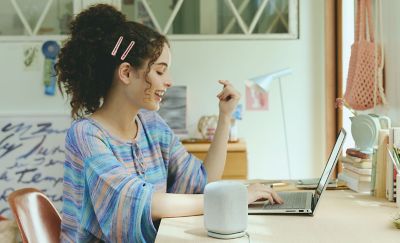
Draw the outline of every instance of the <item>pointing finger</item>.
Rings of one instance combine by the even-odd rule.
[[[218,82],[223,85],[224,85],[224,87],[230,84],[229,81],[225,80],[219,80]]]

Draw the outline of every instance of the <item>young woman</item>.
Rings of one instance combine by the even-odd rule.
[[[217,95],[219,102],[219,117],[218,126],[207,157],[204,163],[187,152],[173,132],[156,112],[165,93],[172,83],[169,71],[171,56],[168,41],[164,36],[136,22],[129,22],[123,14],[111,6],[102,4],[91,7],[79,14],[71,24],[71,35],[61,51],[56,66],[60,90],[64,91],[71,99],[72,115],[75,119],[66,136],[66,160],[64,168],[64,185],[61,241],[66,242],[90,242],[95,241],[118,242],[153,242],[156,234],[156,228],[153,223],[164,217],[174,217],[203,214],[203,190],[207,182],[219,180],[222,174],[226,157],[228,134],[231,114],[238,102],[240,95],[227,80],[219,80],[223,90]],[[249,187],[248,202],[263,198],[280,203],[281,199],[268,187],[258,184]]]

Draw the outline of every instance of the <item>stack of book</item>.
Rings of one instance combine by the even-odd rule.
[[[371,185],[372,163],[372,154],[363,153],[352,148],[346,149],[346,155],[341,158],[343,169],[338,178],[346,182],[348,187],[353,190],[359,192],[366,193],[371,191]]]

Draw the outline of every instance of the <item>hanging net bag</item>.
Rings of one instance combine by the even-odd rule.
[[[352,45],[346,89],[344,96],[345,101],[349,107],[355,110],[365,110],[373,108],[377,105],[386,103],[383,87],[383,50],[382,46],[377,44],[374,37],[374,28],[372,21],[371,0],[357,0],[357,10],[355,32],[355,41]]]

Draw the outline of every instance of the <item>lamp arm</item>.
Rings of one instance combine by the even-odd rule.
[[[287,159],[287,165],[288,169],[289,179],[292,179],[291,172],[290,159],[288,143],[287,132],[286,122],[285,113],[284,103],[283,96],[281,81],[281,78],[278,79],[281,103],[281,110],[283,123],[284,131],[285,143],[285,147]]]

